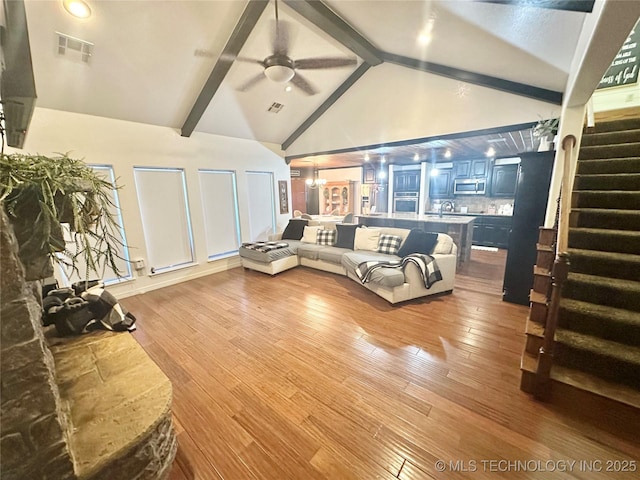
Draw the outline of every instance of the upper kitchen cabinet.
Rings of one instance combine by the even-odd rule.
[[[493,197],[514,198],[515,194],[518,176],[519,164],[509,164],[507,165],[494,165],[492,172],[490,195]]]
[[[420,185],[420,170],[414,171],[399,171],[394,173],[394,192],[418,192]]]
[[[429,198],[448,198],[452,197],[452,183],[453,169],[440,169],[438,174],[430,176],[429,183]]]
[[[460,160],[454,162],[454,172],[455,178],[479,178],[487,176],[488,167],[488,163],[486,159],[477,159],[473,160]]]

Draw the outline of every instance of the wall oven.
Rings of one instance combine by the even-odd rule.
[[[419,196],[419,192],[395,192],[394,197],[393,212],[398,213],[418,213]]]

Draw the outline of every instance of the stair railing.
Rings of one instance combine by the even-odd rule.
[[[573,154],[577,140],[574,135],[567,135],[562,139],[563,161],[563,172],[560,190],[559,215],[559,220],[557,236],[556,258],[552,270],[552,286],[551,297],[547,313],[543,343],[539,351],[534,394],[537,399],[548,400],[551,393],[550,384],[550,375],[553,362],[553,356],[555,333],[557,327],[562,287],[568,275],[569,268],[568,247],[569,223],[571,204],[572,180],[570,176]]]

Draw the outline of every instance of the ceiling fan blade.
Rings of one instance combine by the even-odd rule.
[[[264,65],[263,60],[254,59],[250,58],[242,57],[236,57],[236,59],[235,60],[240,62],[247,63],[251,63],[260,65],[264,67]]]
[[[291,37],[291,32],[290,25],[288,22],[281,20],[274,20],[274,24],[272,42],[272,48],[274,55],[288,56],[289,48],[289,44]]]
[[[294,77],[289,81],[294,85],[308,95],[314,95],[319,92],[303,77],[297,72]]]
[[[321,69],[336,68],[350,66],[357,64],[357,60],[354,58],[325,57],[323,57],[312,58],[296,60],[294,63],[296,69]]]
[[[263,72],[260,72],[260,73],[252,77],[247,81],[235,90],[242,92],[246,91],[261,81],[266,78]]]

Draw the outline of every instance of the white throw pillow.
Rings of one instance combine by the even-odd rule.
[[[446,235],[439,234],[437,242],[434,248],[433,254],[450,254],[452,250],[453,244],[453,240],[450,236]]]
[[[354,245],[354,250],[362,250],[377,251],[381,230],[377,228],[358,228],[355,230]]]
[[[303,237],[301,238],[301,242],[306,243],[310,243],[317,244],[317,237],[318,231],[324,228],[321,226],[305,226],[304,229]]]

